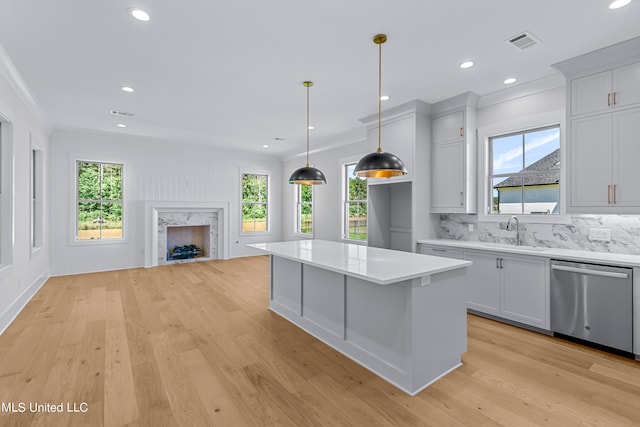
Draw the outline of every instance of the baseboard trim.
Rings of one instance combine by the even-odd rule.
[[[0,335],[2,335],[37,292],[49,278],[49,273],[47,272],[42,275],[18,297],[0,316]]]

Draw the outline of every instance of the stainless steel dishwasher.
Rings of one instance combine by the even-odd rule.
[[[627,268],[551,260],[551,330],[555,332],[628,352],[633,352],[632,307],[632,268]]]

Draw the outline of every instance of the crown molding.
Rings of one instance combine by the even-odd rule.
[[[45,130],[47,134],[51,133],[53,129],[52,125],[48,116],[37,100],[33,95],[31,91],[1,43],[0,45],[0,74],[22,102],[24,103],[27,108],[35,117],[40,124]]]

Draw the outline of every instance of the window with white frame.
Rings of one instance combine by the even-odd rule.
[[[297,199],[296,208],[296,233],[311,236],[313,235],[313,185],[296,185],[296,201]]]
[[[493,136],[488,138],[488,170],[489,198],[486,202],[489,215],[503,214],[512,215],[556,215],[560,213],[560,125],[553,125]]]
[[[347,240],[367,241],[367,179],[359,177],[354,174],[354,170],[357,162],[349,163],[343,165],[343,179],[344,187],[343,192],[344,196],[343,211],[343,238]]]
[[[76,161],[76,241],[83,241],[123,239],[123,164],[102,162],[84,161]]]
[[[241,228],[242,233],[263,233],[269,231],[269,174],[241,173],[241,221],[242,225]]]
[[[32,252],[43,246],[44,238],[44,168],[43,151],[32,142],[31,159],[31,220],[31,244]]]

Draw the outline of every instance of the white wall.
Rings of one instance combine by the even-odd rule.
[[[47,239],[44,240],[42,250],[32,254],[31,247],[31,227],[30,222],[31,190],[30,171],[31,139],[36,140],[45,158],[45,174],[49,145],[48,133],[33,104],[29,104],[29,96],[20,91],[20,87],[7,71],[7,65],[4,58],[0,58],[0,112],[4,117],[9,117],[12,123],[12,138],[1,142],[12,144],[13,177],[13,235],[1,235],[0,239],[13,239],[12,257],[10,266],[0,273],[0,333],[4,330],[35,292],[44,282],[48,276],[48,254]],[[45,194],[49,191],[45,187]]]
[[[165,141],[111,134],[68,131],[55,131],[51,137],[51,163],[50,185],[53,190],[51,201],[51,273],[57,275],[138,267],[144,266],[145,230],[144,201],[157,201],[229,202],[230,258],[258,254],[255,250],[245,247],[247,243],[281,240],[281,161],[275,157],[242,153],[190,144],[180,141]],[[87,160],[120,161],[124,163],[125,221],[125,241],[117,243],[82,245],[74,244],[74,173],[76,156]],[[239,234],[240,189],[239,184],[241,170],[247,172],[268,172],[271,178],[271,234],[247,237]]]
[[[564,109],[566,102],[566,94],[564,85],[551,89],[545,90],[528,95],[482,107],[477,109],[477,124],[478,128],[494,125],[499,123],[513,121],[525,117]],[[478,104],[482,105],[483,99],[481,97]]]
[[[356,161],[368,152],[365,140],[365,129],[363,125],[362,132],[362,137],[356,141],[348,141],[342,146],[310,155],[310,163],[324,173],[328,184],[315,186],[313,195],[314,205],[314,238],[333,241],[339,241],[341,237],[342,191],[342,172],[340,159],[353,157]],[[294,170],[305,165],[305,159],[303,155],[283,162],[282,169],[282,191],[283,197],[282,222],[283,240],[292,240],[300,238],[294,235],[296,214],[296,185],[288,184],[288,178]]]

